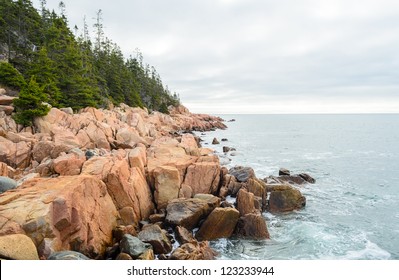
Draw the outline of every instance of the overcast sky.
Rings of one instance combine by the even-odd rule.
[[[134,55],[136,47],[143,53],[145,61],[154,66],[170,89],[179,93],[183,104],[193,112],[210,113],[364,113],[368,112],[399,113],[399,1],[395,0],[129,0],[95,0],[64,0],[70,24],[82,27],[84,15],[92,27],[97,9],[102,9],[106,35],[119,45],[126,56]],[[47,0],[48,7],[58,10],[58,0]],[[37,8],[40,0],[33,0]]]

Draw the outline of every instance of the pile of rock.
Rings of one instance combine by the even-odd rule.
[[[9,115],[0,119],[0,211],[0,244],[9,242],[7,238],[23,239],[27,237],[36,250],[29,258],[60,259],[84,259],[89,258],[108,259],[212,259],[217,255],[209,246],[209,240],[234,236],[255,239],[269,239],[266,222],[262,215],[262,211],[290,211],[305,206],[305,199],[296,188],[282,181],[287,174],[265,181],[257,179],[253,170],[247,167],[238,167],[228,170],[220,165],[219,159],[212,150],[200,147],[198,138],[189,133],[182,134],[178,131],[216,129],[225,127],[221,119],[205,115],[190,114],[182,105],[172,110],[170,115],[123,106],[110,110],[84,109],[78,114],[67,108],[62,110],[53,108],[47,116],[35,119],[35,127],[20,129]],[[0,257],[12,259],[28,258],[15,252],[8,246],[5,252],[0,252]],[[236,204],[231,204],[225,200],[227,196],[237,197]]]

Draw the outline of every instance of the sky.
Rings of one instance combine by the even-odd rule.
[[[193,112],[202,113],[229,114],[252,113],[256,114],[317,113],[399,113],[399,1],[395,0],[129,0],[95,0],[64,0],[67,16],[72,26],[76,25],[82,29],[84,15],[91,27],[98,10],[102,10],[105,35],[119,45],[126,57],[136,54],[136,48],[143,53],[144,61],[155,67],[169,89],[178,93],[183,104]],[[47,6],[58,11],[58,0],[47,0]],[[34,6],[39,7],[39,0],[33,0]]]

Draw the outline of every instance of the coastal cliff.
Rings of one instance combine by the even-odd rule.
[[[210,248],[207,241],[220,238],[228,238],[234,235],[244,238],[259,239],[270,238],[262,211],[289,211],[302,208],[306,201],[299,191],[281,177],[297,178],[285,174],[270,181],[257,179],[252,169],[239,167],[228,170],[220,164],[219,159],[210,148],[200,148],[199,139],[191,131],[206,131],[226,128],[222,119],[204,114],[192,114],[183,106],[170,108],[170,115],[122,105],[109,110],[90,108],[81,109],[78,114],[67,108],[61,109],[52,108],[47,116],[36,118],[33,127],[23,128],[18,126],[8,114],[0,111],[0,182],[1,186],[0,205],[0,244],[8,243],[7,248],[0,252],[1,258],[20,259],[32,258],[50,259],[54,258],[143,259],[213,259],[217,253]],[[33,251],[27,255],[14,250],[10,238],[15,239],[15,243],[28,242]],[[234,206],[225,200],[226,196],[238,197]]]

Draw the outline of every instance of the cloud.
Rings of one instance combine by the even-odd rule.
[[[282,113],[293,112],[301,113],[328,112],[399,112],[398,72],[399,56],[397,49],[399,42],[399,2],[388,0],[327,0],[323,1],[309,0],[200,0],[192,1],[176,0],[128,1],[116,0],[112,1],[64,0],[71,23],[81,25],[83,14],[89,19],[94,18],[96,10],[102,9],[106,34],[118,44],[126,55],[134,54],[136,47],[143,52],[145,61],[155,66],[163,79],[170,89],[179,93],[183,102],[193,111],[202,112]],[[57,7],[58,1],[48,1],[49,7]]]

